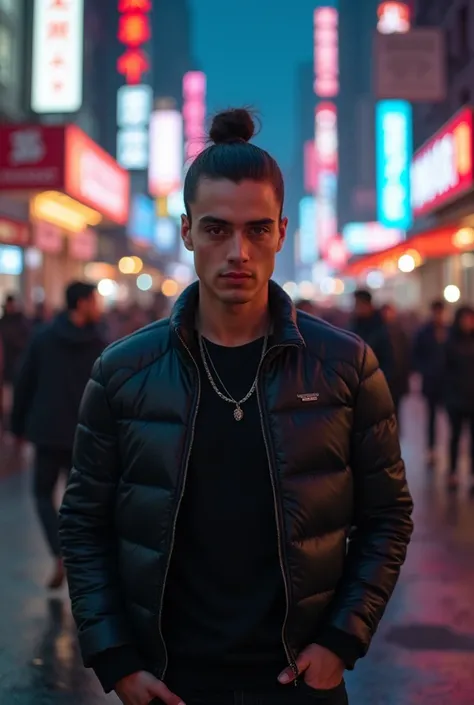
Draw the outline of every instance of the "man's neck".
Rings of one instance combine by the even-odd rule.
[[[268,289],[264,289],[263,294],[247,304],[229,305],[221,302],[210,296],[205,289],[201,286],[199,302],[199,330],[202,336],[214,343],[228,347],[235,347],[244,345],[263,336],[268,332],[269,326],[268,297]]]

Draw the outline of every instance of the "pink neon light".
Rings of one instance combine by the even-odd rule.
[[[304,181],[305,191],[310,194],[314,194],[317,187],[317,164],[316,159],[315,144],[313,140],[305,141],[304,148]]]
[[[314,93],[321,98],[335,98],[339,92],[339,66],[338,11],[333,8],[325,7],[316,9],[314,13]]]
[[[337,122],[337,110],[335,105],[329,102],[325,102],[318,105],[315,112],[315,154],[318,171],[321,170],[337,173],[338,169],[338,145]]]
[[[184,103],[183,107],[184,133],[186,142],[185,147],[185,157],[187,161],[196,157],[206,147],[206,132],[205,128],[206,112],[206,90],[207,86],[206,75],[202,72],[193,71],[185,74],[183,78],[183,91]]]

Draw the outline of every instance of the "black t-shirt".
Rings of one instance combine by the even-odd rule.
[[[178,518],[174,547],[166,590],[163,614],[163,631],[169,655],[168,682],[174,683],[190,678],[196,686],[207,688],[220,685],[240,687],[275,681],[286,661],[282,640],[282,629],[285,612],[285,593],[279,559],[274,499],[256,392],[242,407],[244,418],[237,422],[233,415],[235,406],[222,400],[211,387],[199,355],[202,391],[185,491]],[[255,377],[262,352],[263,338],[233,349],[205,342],[217,372],[233,397],[238,400],[246,395]]]

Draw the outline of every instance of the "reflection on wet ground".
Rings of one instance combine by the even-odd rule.
[[[422,450],[423,416],[420,400],[414,398],[405,406],[403,447],[416,505],[416,531],[403,575],[368,657],[347,677],[351,705],[474,705],[474,500],[467,489],[468,463],[465,453],[462,474],[465,481],[458,494],[447,494],[444,485],[444,456],[434,472],[424,467]],[[102,705],[116,700],[103,695],[93,676],[82,668],[65,591],[52,598],[42,588],[50,566],[33,513],[29,492],[29,472],[22,472],[8,459],[10,451],[0,449],[0,475],[5,475],[0,485],[0,592],[3,597],[0,607],[0,705]],[[441,440],[445,441],[446,430],[443,424]]]

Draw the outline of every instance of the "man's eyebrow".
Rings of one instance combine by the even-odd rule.
[[[200,218],[199,221],[202,224],[227,225],[231,225],[230,221],[210,215],[207,215]],[[271,218],[264,218],[260,219],[248,221],[245,225],[257,226],[270,225],[274,224],[275,220]]]

